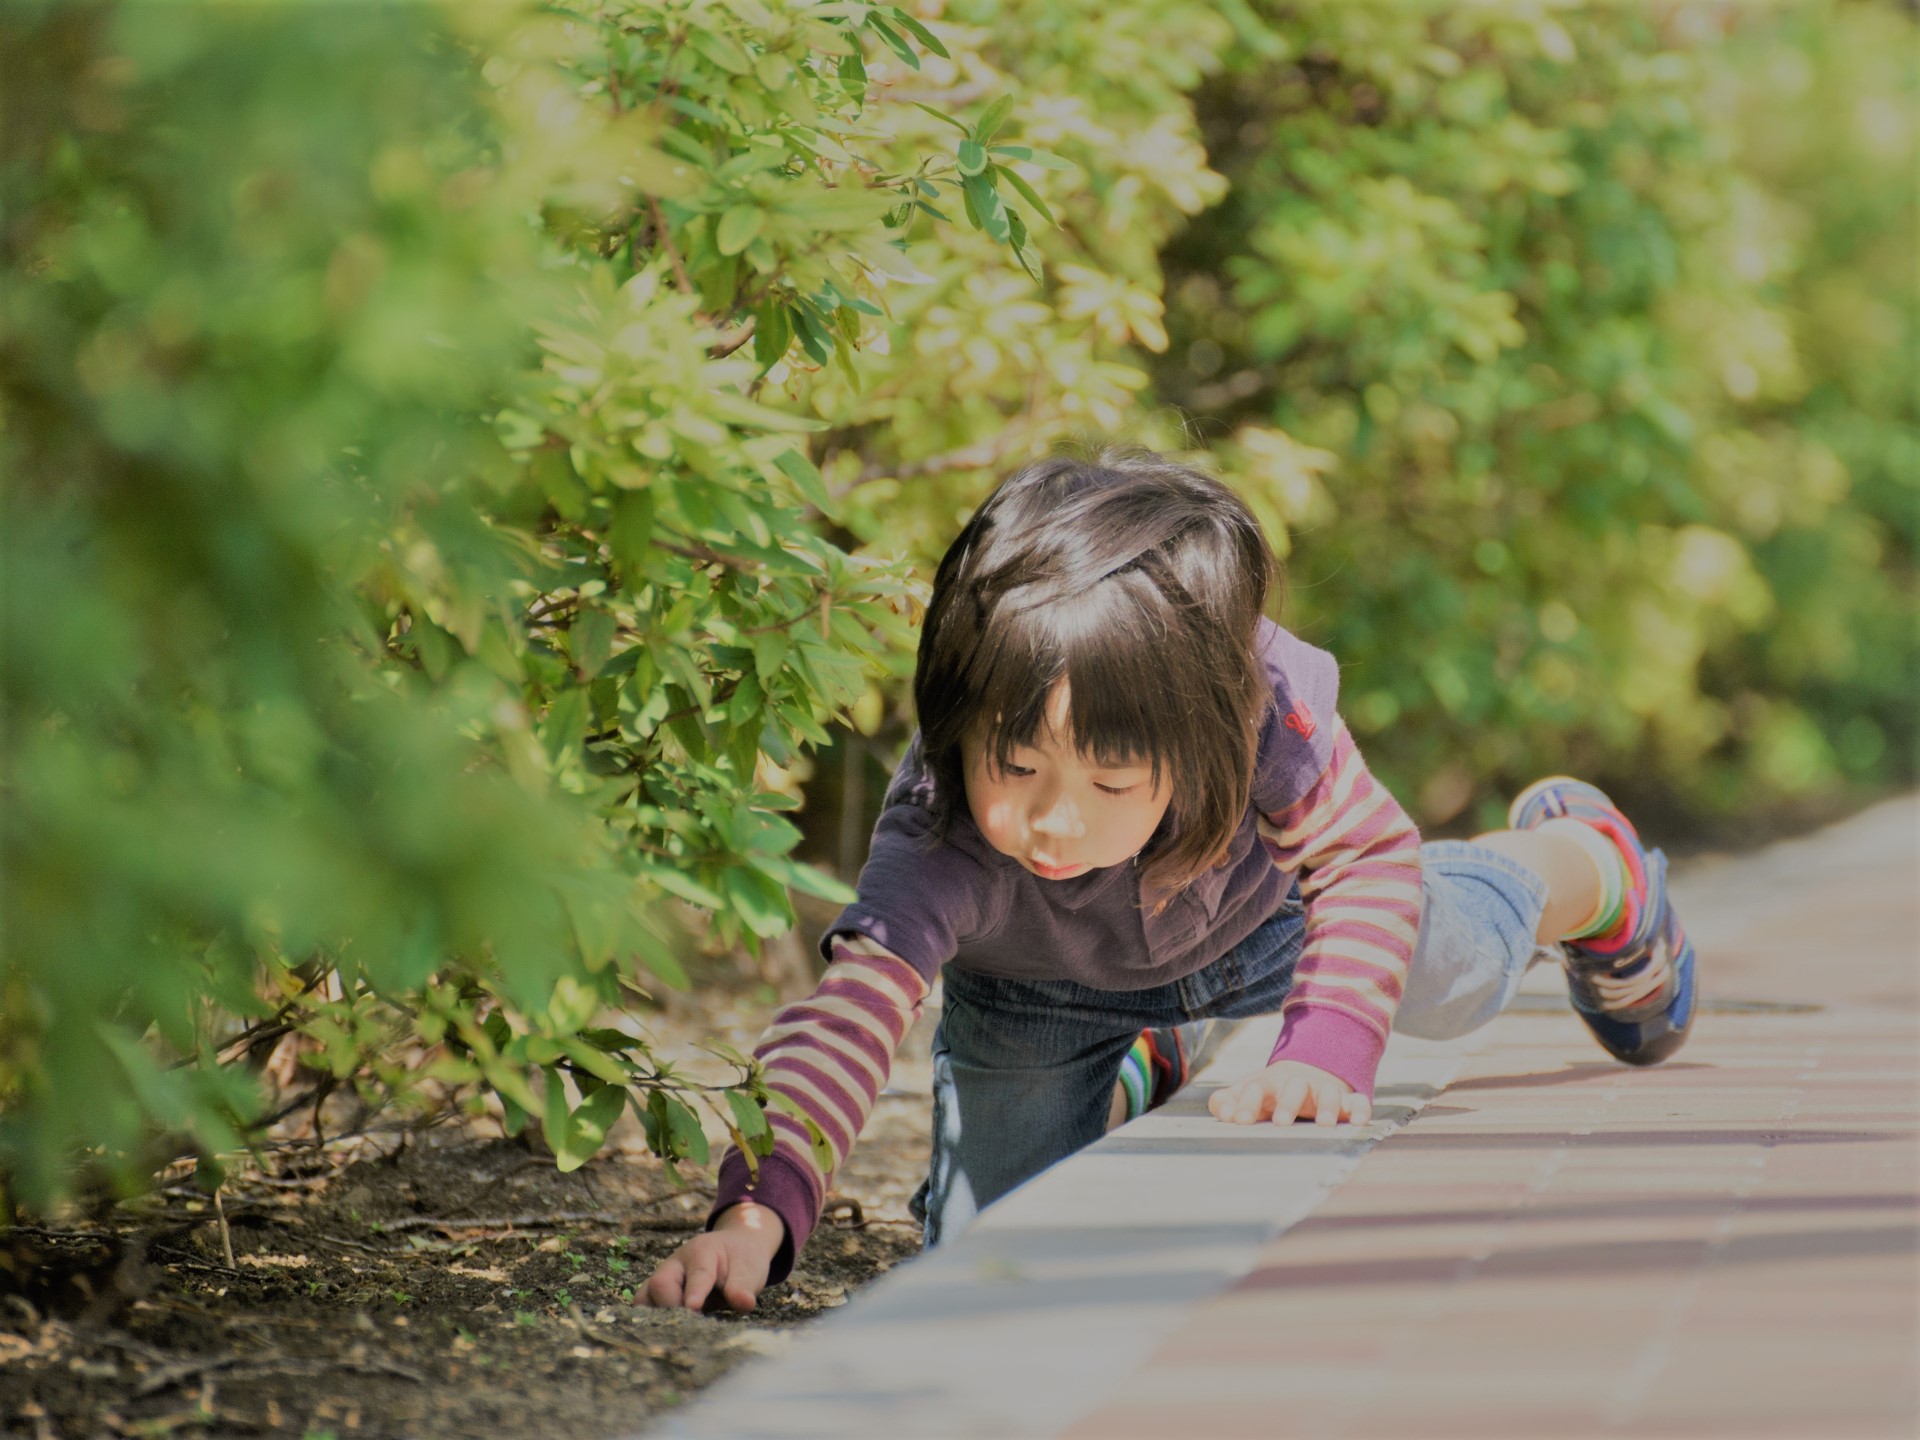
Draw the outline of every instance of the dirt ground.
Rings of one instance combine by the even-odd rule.
[[[394,1132],[274,1150],[268,1171],[236,1172],[222,1195],[230,1262],[213,1205],[191,1186],[175,1186],[103,1219],[0,1236],[0,1272],[43,1277],[0,1295],[0,1435],[33,1437],[218,1436],[536,1440],[632,1434],[751,1355],[780,1349],[792,1332],[920,1249],[906,1206],[927,1159],[929,1019],[915,1029],[830,1202],[828,1216],[789,1280],[764,1292],[756,1312],[707,1316],[636,1308],[632,1300],[651,1268],[704,1222],[712,1175],[679,1189],[630,1133],[571,1176],[485,1123],[400,1136]],[[767,1009],[747,1004],[707,1025],[707,1033],[748,1045]],[[692,1020],[665,1018],[653,1027],[665,1048],[695,1037]]]

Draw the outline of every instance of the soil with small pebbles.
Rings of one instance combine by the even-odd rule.
[[[924,1020],[905,1046],[894,1080],[840,1176],[828,1216],[788,1280],[764,1291],[754,1312],[697,1314],[636,1306],[646,1275],[702,1224],[711,1198],[710,1175],[679,1186],[624,1128],[600,1158],[565,1176],[524,1142],[478,1125],[358,1144],[276,1151],[271,1172],[235,1173],[222,1195],[231,1265],[212,1203],[181,1185],[90,1222],[0,1234],[0,1434],[36,1437],[188,1435],[533,1440],[630,1435],[751,1356],[783,1348],[793,1333],[920,1249],[906,1204],[927,1162],[927,1029]],[[749,1043],[766,1010],[748,1006],[714,1034]]]

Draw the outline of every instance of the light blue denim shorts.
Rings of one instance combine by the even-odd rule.
[[[1219,959],[1181,980],[1138,991],[1101,991],[1070,981],[1023,981],[981,976],[949,966],[944,973],[944,1008],[934,1042],[933,1151],[928,1180],[914,1200],[930,1245],[966,1227],[978,1210],[1103,1134],[1120,1062],[1141,1030],[1274,1014],[1288,997],[1304,941],[1304,907],[1296,890],[1265,923]],[[1394,1028],[1424,1039],[1464,1036],[1502,1013],[1538,951],[1535,935],[1548,896],[1545,882],[1517,861],[1469,842],[1443,841],[1422,845],[1423,909],[1408,980]]]

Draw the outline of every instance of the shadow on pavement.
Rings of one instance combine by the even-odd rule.
[[[1455,1154],[1468,1151],[1552,1148],[1670,1148],[1704,1146],[1757,1146],[1872,1143],[1910,1140],[1909,1135],[1872,1131],[1764,1129],[1628,1130],[1582,1133],[1563,1130],[1478,1132],[1451,1130],[1423,1133],[1415,1127],[1394,1132],[1389,1143],[1399,1153],[1420,1147]],[[1323,1155],[1341,1146],[1342,1131],[1329,1128],[1311,1135],[1317,1127],[1305,1124],[1294,1127],[1311,1133],[1294,1139],[1270,1126],[1255,1127],[1243,1138],[1213,1134],[1195,1138],[1161,1137],[1126,1138],[1124,1130],[1112,1133],[1102,1144],[1100,1155],[1220,1156],[1225,1155]]]
[[[1274,1265],[1257,1268],[1231,1288],[1235,1291],[1329,1287],[1441,1284],[1471,1278],[1477,1283],[1505,1279],[1567,1279],[1594,1276],[1618,1277],[1629,1272],[1691,1273],[1708,1262],[1717,1267],[1913,1254],[1920,1249],[1920,1226],[1904,1225],[1869,1229],[1810,1230],[1738,1237],[1720,1242],[1709,1238],[1607,1241],[1580,1245],[1510,1249],[1479,1259],[1458,1254]]]
[[[1473,1077],[1453,1082],[1446,1092],[1452,1096],[1467,1091],[1534,1088],[1595,1080],[1617,1079],[1624,1075],[1638,1073],[1613,1062],[1583,1062],[1555,1071]],[[1670,1062],[1658,1066],[1658,1074],[1669,1074],[1679,1071],[1718,1068],[1706,1062]]]
[[[1303,1234],[1332,1231],[1386,1229],[1427,1225],[1467,1225],[1497,1223],[1551,1223],[1588,1218],[1610,1220],[1662,1218],[1693,1214],[1722,1215],[1729,1209],[1729,1201],[1720,1193],[1640,1199],[1603,1199],[1575,1204],[1530,1204],[1518,1207],[1309,1216],[1290,1233]],[[1737,1202],[1739,1214],[1786,1212],[1920,1211],[1920,1196],[1905,1194],[1835,1194],[1799,1196],[1745,1196]]]

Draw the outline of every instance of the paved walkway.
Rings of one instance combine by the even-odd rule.
[[[1520,1004],[1467,1047],[1394,1044],[1382,1076],[1382,1120],[1362,1134],[1233,1130],[1204,1116],[1204,1083],[996,1205],[967,1236],[888,1277],[779,1358],[754,1364],[656,1433],[670,1436],[1245,1437],[1292,1436],[1911,1436],[1920,1431],[1920,1253],[1920,800],[1887,803],[1818,836],[1683,869],[1675,891],[1704,958],[1708,1006],[1686,1051],[1665,1066],[1638,1072],[1604,1061],[1540,970]],[[1223,1079],[1260,1060],[1267,1037],[1248,1026],[1209,1072]]]

